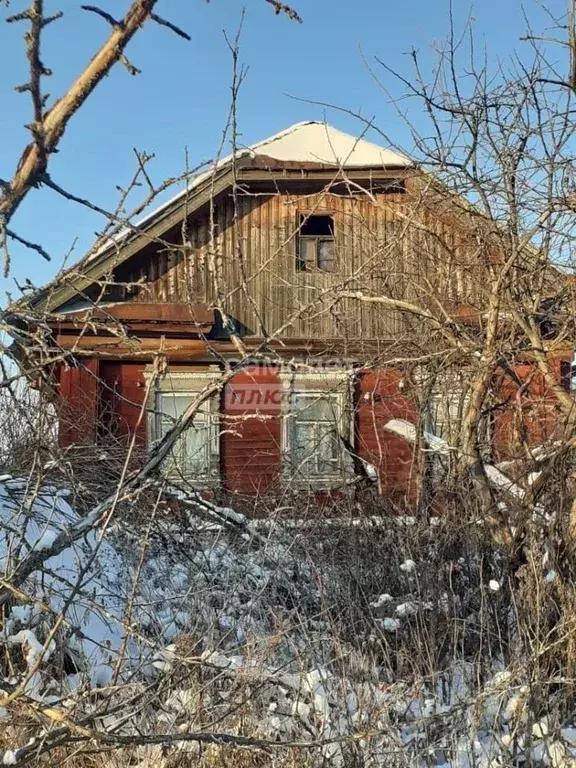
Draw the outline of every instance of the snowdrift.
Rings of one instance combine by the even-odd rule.
[[[58,555],[46,558],[8,602],[0,642],[13,666],[4,666],[2,689],[8,695],[21,685],[23,700],[65,715],[72,721],[90,719],[91,727],[113,739],[139,735],[143,743],[132,747],[130,761],[141,768],[169,765],[175,754],[197,766],[206,758],[195,733],[247,734],[269,742],[269,765],[286,765],[286,749],[301,750],[311,766],[432,766],[488,768],[495,765],[576,766],[576,728],[552,716],[534,719],[530,709],[529,669],[494,657],[489,664],[459,657],[429,676],[391,675],[378,665],[383,653],[393,653],[428,621],[448,620],[454,608],[454,595],[435,596],[423,577],[425,562],[410,556],[411,526],[383,523],[405,531],[407,556],[399,558],[393,581],[367,597],[366,618],[370,631],[360,643],[339,636],[333,619],[340,584],[350,577],[345,567],[313,554],[327,549],[300,546],[299,535],[276,526],[263,533],[229,509],[195,507],[192,500],[184,520],[143,518],[141,529],[116,523],[107,530],[92,528]],[[66,490],[50,487],[33,489],[25,481],[0,477],[0,578],[7,584],[18,561],[49,552],[54,540],[82,520],[68,503]],[[0,763],[20,765],[49,743],[52,725],[39,722],[33,736],[18,733],[11,707],[0,703]],[[501,581],[493,579],[481,586],[485,601],[500,599]],[[108,714],[123,703],[122,716]],[[468,564],[452,563],[454,574]]]

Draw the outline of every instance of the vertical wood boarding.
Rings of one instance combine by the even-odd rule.
[[[510,376],[502,375],[495,382],[495,395],[498,405],[494,412],[492,432],[492,443],[495,461],[507,461],[526,457],[526,448],[534,448],[548,441],[562,439],[565,419],[554,395],[547,386],[542,375],[529,363],[514,365],[514,372],[522,383],[522,391]],[[554,367],[558,380],[568,389],[570,362],[566,360],[554,360]]]
[[[230,493],[247,494],[264,494],[271,490],[278,482],[281,469],[281,384],[276,369],[260,368],[256,366],[237,373],[225,388],[222,408],[220,450],[222,475],[224,489]]]
[[[147,446],[147,415],[145,411],[146,385],[143,374],[145,365],[139,363],[101,362],[100,381],[100,420],[101,438],[104,442],[111,441],[126,446],[135,434],[135,445],[141,449]]]
[[[293,314],[295,319],[283,337],[319,339],[399,339],[414,323],[407,316],[377,304],[364,304],[353,299],[335,299],[338,290],[356,290],[424,303],[432,293],[440,299],[452,302],[472,299],[470,292],[473,283],[478,300],[483,286],[480,253],[473,237],[454,232],[456,225],[424,209],[411,210],[410,196],[392,193],[375,195],[375,203],[364,194],[345,196],[325,192],[314,194],[251,194],[238,191],[236,217],[232,195],[223,193],[215,205],[215,260],[221,267],[220,290],[227,313],[244,325],[250,335],[275,332]],[[167,254],[165,247],[149,246],[136,268],[128,263],[119,268],[117,279],[135,282],[144,275],[146,281],[133,298],[137,301],[167,301],[209,303],[215,300],[214,277],[209,268],[210,239],[209,212],[193,216],[187,224],[188,240],[184,252]],[[296,230],[299,213],[332,213],[335,219],[336,272],[297,272],[296,267]],[[430,229],[426,231],[410,223],[411,217]],[[169,236],[177,244],[180,227]]]
[[[60,447],[66,448],[72,445],[90,442],[95,442],[98,428],[98,405],[99,361],[94,358],[81,361],[76,367],[60,366],[59,375],[59,430],[58,437]]]
[[[402,372],[394,369],[381,369],[360,373],[356,387],[356,406],[355,415],[356,443],[358,455],[378,470],[382,494],[404,507],[412,506],[417,496],[418,466],[414,445],[384,429],[385,424],[393,418],[404,419],[413,423],[418,422],[418,409],[416,403],[402,394],[401,390]]]

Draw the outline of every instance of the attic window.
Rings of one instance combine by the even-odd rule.
[[[299,233],[297,245],[296,266],[297,271],[312,271],[319,270],[333,273],[335,266],[334,235],[334,220],[332,215],[317,215],[299,214]]]

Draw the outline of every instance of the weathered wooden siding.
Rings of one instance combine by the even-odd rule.
[[[504,461],[525,458],[527,449],[539,446],[550,440],[562,439],[565,422],[565,418],[555,396],[546,384],[542,375],[531,364],[519,364],[514,367],[515,374],[522,384],[522,389],[509,375],[502,375],[496,382],[495,398],[498,404],[494,412],[492,441],[495,461]],[[553,365],[558,379],[568,389],[569,361],[556,360]]]
[[[342,291],[361,291],[369,295],[382,295],[426,304],[439,298],[449,302],[467,302],[477,297],[486,277],[480,251],[470,234],[459,233],[448,218],[430,212],[410,194],[386,193],[375,195],[373,201],[365,194],[346,196],[323,192],[315,194],[240,194],[235,201],[230,194],[219,199],[215,207],[212,229],[208,211],[187,223],[185,248],[180,248],[182,228],[170,235],[175,247],[148,246],[142,254],[117,272],[119,281],[140,283],[129,298],[135,301],[174,301],[212,304],[217,294],[228,315],[243,325],[246,334],[259,336],[282,330],[283,337],[324,339],[399,338],[413,326],[415,321],[386,306],[361,302],[354,298],[337,298]],[[296,270],[296,230],[299,213],[330,213],[335,219],[336,271],[332,272],[300,272]]]
[[[221,489],[229,494],[255,496],[280,490],[282,471],[281,440],[282,419],[281,385],[277,370],[254,367],[238,373],[226,386],[221,402],[220,443]],[[92,361],[84,368],[63,369],[60,380],[63,413],[70,414],[62,423],[60,437],[62,447],[98,439],[108,449],[116,447],[124,451],[135,434],[136,460],[147,442],[147,414],[143,412],[146,390],[143,364],[100,361],[99,371],[93,370],[98,361]],[[414,501],[417,477],[413,447],[382,428],[390,418],[416,419],[416,405],[402,395],[399,385],[402,375],[399,371],[387,369],[362,373],[357,382],[354,407],[354,427],[356,448],[360,456],[378,468],[382,493],[403,506]]]
[[[225,387],[220,409],[220,489],[227,493],[242,496],[258,496],[282,490],[282,458],[281,447],[282,413],[281,383],[277,371],[272,368],[250,367],[237,374]],[[100,440],[107,448],[116,446],[124,451],[135,435],[135,460],[140,456],[147,443],[147,416],[143,411],[146,392],[143,364],[87,360],[84,366],[60,369],[60,443],[62,447]],[[403,372],[392,368],[362,371],[357,378],[353,405],[355,449],[360,457],[377,468],[381,493],[400,507],[413,507],[417,499],[419,479],[418,457],[413,445],[384,429],[385,423],[394,418],[418,422],[418,404],[403,392]],[[514,373],[524,385],[522,391],[510,377],[503,375],[495,383],[495,397],[497,401],[491,432],[495,461],[524,457],[527,448],[561,437],[563,419],[554,397],[531,364],[517,364]],[[555,365],[559,380],[565,379],[567,361],[556,360]]]
[[[100,415],[100,438],[106,444],[116,443],[126,446],[135,435],[135,448],[147,446],[147,416],[145,409],[146,386],[143,374],[145,365],[137,363],[102,362],[100,366],[100,395],[99,399]]]

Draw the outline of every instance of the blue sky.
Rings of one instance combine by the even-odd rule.
[[[150,174],[157,181],[184,171],[186,150],[191,166],[210,157],[217,148],[229,105],[231,62],[222,29],[235,36],[242,8],[246,8],[240,55],[249,72],[241,91],[238,112],[242,143],[252,143],[301,120],[325,118],[344,131],[359,132],[354,118],[299,99],[340,105],[374,118],[397,144],[410,151],[410,135],[366,65],[369,61],[388,88],[401,92],[374,60],[376,56],[407,75],[411,72],[407,52],[414,47],[420,51],[426,64],[431,61],[431,44],[446,37],[448,29],[448,0],[294,0],[293,4],[305,21],[300,25],[274,13],[264,0],[161,0],[157,12],[185,29],[193,37],[190,44],[155,24],[149,24],[132,43],[126,54],[143,73],[132,78],[123,67],[117,67],[73,119],[50,168],[53,179],[63,187],[106,208],[113,208],[117,199],[117,185],[125,185],[135,169],[133,148],[156,153]],[[13,264],[9,280],[0,280],[0,300],[4,304],[6,290],[17,296],[14,278],[40,285],[54,276],[67,256],[72,263],[89,247],[103,221],[97,215],[44,189],[31,191],[10,225],[23,236],[41,243],[53,258],[48,265],[36,254],[12,245]],[[0,94],[0,178],[9,178],[28,135],[23,125],[30,120],[29,98],[14,91],[14,86],[27,80],[21,25],[3,23],[4,17],[28,5],[24,0],[12,0],[9,10],[0,8]],[[46,0],[47,11],[65,10],[64,19],[47,28],[43,59],[55,74],[44,82],[55,98],[71,82],[109,32],[105,22],[79,8],[83,0]],[[474,16],[477,45],[486,45],[491,62],[508,56],[525,32],[524,10],[537,30],[542,31],[549,22],[539,5],[528,0],[482,0],[472,6],[465,0],[454,0],[456,23],[460,26],[470,13]],[[128,5],[128,0],[101,0],[99,6],[118,16]],[[564,12],[565,0],[547,0],[545,4],[556,16]],[[418,111],[410,116],[418,123]]]

